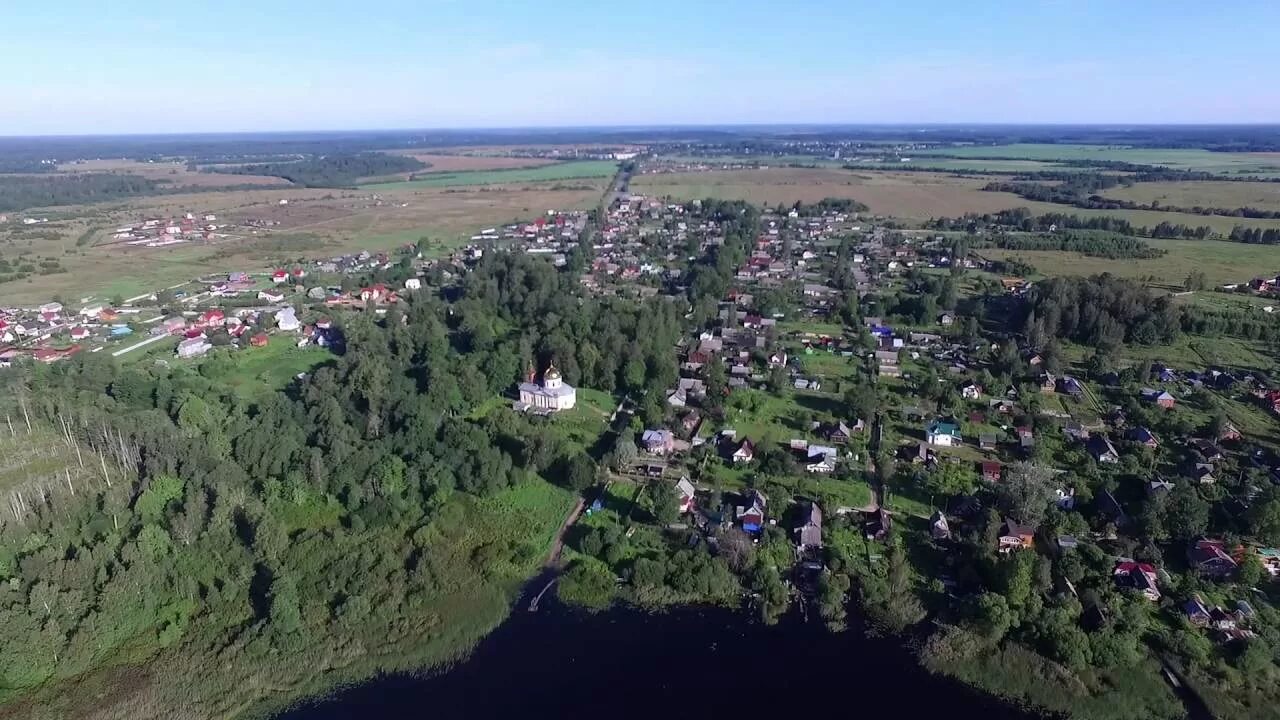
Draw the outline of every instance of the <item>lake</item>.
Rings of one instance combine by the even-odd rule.
[[[927,674],[897,641],[867,637],[857,629],[840,634],[829,633],[820,625],[793,618],[768,628],[742,612],[691,607],[657,615],[622,609],[592,614],[564,607],[549,592],[535,613],[527,612],[528,598],[519,603],[508,620],[477,646],[470,658],[445,672],[423,677],[383,677],[279,716],[284,720],[383,719],[413,717],[446,718],[577,717],[588,711],[610,718],[672,718],[726,714],[757,717],[762,713],[836,713],[838,717],[886,711],[907,719],[937,713],[988,720],[1030,720],[1037,717],[984,696],[960,684]]]

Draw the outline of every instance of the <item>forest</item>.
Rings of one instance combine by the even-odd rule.
[[[970,247],[977,249],[989,247],[1011,250],[1034,250],[1075,252],[1085,255],[1112,259],[1129,258],[1143,259],[1160,257],[1167,252],[1136,238],[1114,233],[1102,232],[1074,232],[1068,231],[1052,234],[1000,235],[987,239],[975,239],[970,241]]]
[[[92,174],[58,175],[0,175],[0,211],[13,211],[36,207],[46,207],[99,202],[157,193],[157,183],[139,176],[119,174],[96,173]]]
[[[527,417],[491,403],[530,370],[554,361],[570,383],[622,393],[665,387],[676,377],[673,346],[682,328],[681,307],[663,300],[647,304],[577,297],[571,277],[523,256],[488,255],[449,300],[424,294],[377,322],[360,313],[340,319],[347,349],[287,390],[245,401],[220,380],[220,362],[176,370],[142,365],[120,367],[104,354],[84,354],[53,366],[21,366],[3,374],[5,414],[29,419],[45,446],[74,446],[110,484],[67,478],[72,493],[28,485],[17,514],[22,524],[6,523],[0,555],[0,638],[0,703],[34,696],[53,706],[77,701],[55,682],[143,661],[155,681],[122,700],[115,717],[166,716],[174,707],[197,708],[196,716],[220,716],[243,704],[265,707],[325,689],[314,685],[439,662],[463,650],[504,615],[512,588],[532,573],[569,506],[569,493],[554,486],[581,483],[582,474],[570,472],[583,449]],[[328,658],[315,668],[277,669],[279,654]],[[275,693],[245,683],[268,668],[280,679]]]
[[[1037,283],[1022,308],[1022,326],[1032,347],[1041,347],[1051,338],[1060,338],[1097,348],[1113,348],[1123,343],[1151,344],[1169,344],[1181,333],[1181,310],[1168,296],[1156,297],[1143,286],[1127,279],[1104,274],[1090,277],[1054,277]]]
[[[409,156],[372,152],[359,153],[318,156],[294,161],[211,166],[203,169],[208,172],[233,174],[278,176],[303,187],[352,187],[362,178],[384,176],[425,169],[428,165]]]

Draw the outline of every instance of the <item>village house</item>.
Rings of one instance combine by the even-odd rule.
[[[811,444],[805,448],[802,461],[807,472],[825,474],[835,471],[838,454],[837,448]]]
[[[1144,401],[1154,404],[1165,409],[1173,409],[1176,401],[1175,397],[1170,393],[1166,391],[1159,391],[1149,388],[1145,388],[1141,390],[1141,395]]]
[[[946,517],[941,511],[935,510],[930,519],[930,536],[933,541],[949,541],[951,538],[951,531]]]
[[[1158,586],[1158,580],[1155,567],[1147,563],[1142,563],[1131,561],[1118,561],[1113,571],[1113,577],[1118,587],[1136,591],[1151,602],[1158,602],[1161,596]]]
[[[1120,457],[1110,439],[1105,434],[1098,434],[1090,437],[1087,446],[1090,453],[1095,460],[1100,463],[1113,464],[1119,462]]]
[[[961,387],[961,395],[964,399],[973,400],[981,399],[983,388],[975,382],[971,381],[966,381]]]
[[[935,420],[926,427],[926,441],[931,445],[945,447],[951,447],[961,444],[962,440],[961,433],[958,425],[954,422],[939,420]]]
[[[185,339],[180,342],[177,348],[176,354],[178,358],[187,359],[201,356],[208,352],[212,347],[203,335],[198,336]]]
[[[1201,574],[1207,577],[1220,580],[1228,578],[1234,575],[1238,568],[1238,563],[1226,550],[1225,544],[1222,540],[1208,539],[1201,539],[1190,545],[1187,554],[1189,564]]]
[[[818,427],[818,435],[827,441],[839,445],[846,444],[855,434],[859,434],[865,431],[866,425],[862,419],[858,419],[852,426],[842,420],[835,423],[824,424]]]
[[[687,477],[681,477],[676,484],[676,492],[679,505],[679,512],[682,514],[692,512],[696,504],[696,488]]]
[[[642,436],[641,443],[646,452],[653,455],[664,456],[673,452],[675,448],[675,437],[669,430],[663,429],[646,429]]]
[[[1000,481],[1002,473],[1002,467],[1000,463],[996,461],[983,461],[980,465],[983,479],[988,482],[995,483]]]
[[[765,523],[767,498],[764,493],[758,490],[750,490],[744,498],[745,504],[735,507],[735,517],[743,531],[750,533],[759,533]]]
[[[744,438],[733,451],[731,455],[731,459],[733,463],[749,463],[753,461],[755,448],[754,444],[748,439]]]
[[[1015,550],[1032,548],[1034,544],[1035,527],[1024,525],[1010,518],[1005,518],[999,532],[998,541],[998,552],[1006,554]]]
[[[822,513],[817,503],[811,501],[806,503],[800,519],[800,523],[794,530],[796,545],[802,551],[806,549],[822,547]]]
[[[1139,426],[1130,429],[1127,434],[1128,439],[1139,444],[1153,449],[1159,447],[1159,440],[1151,430],[1143,426]]]

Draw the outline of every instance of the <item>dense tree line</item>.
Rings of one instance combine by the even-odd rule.
[[[1130,280],[1104,274],[1087,278],[1073,277],[1052,278],[1036,284],[1022,307],[1021,328],[1033,346],[1041,346],[1051,338],[1063,338],[1094,347],[1113,347],[1122,343],[1165,344],[1172,342],[1181,331],[1181,309],[1168,297],[1155,297],[1146,288]]]
[[[1051,234],[1021,235],[1002,234],[987,240],[976,240],[971,243],[974,248],[992,247],[1011,250],[1036,250],[1077,252],[1085,255],[1112,259],[1127,258],[1156,258],[1164,255],[1166,251],[1153,247],[1140,239],[1112,233],[1088,233],[1064,232]]]
[[[935,218],[928,222],[929,226],[941,230],[976,232],[980,229],[992,227],[1003,228],[1025,232],[1069,229],[1103,231],[1127,236],[1163,238],[1207,239],[1215,235],[1209,226],[1190,226],[1164,221],[1152,228],[1137,226],[1122,218],[1110,216],[1085,217],[1062,213],[1033,214],[1028,208],[1021,207],[994,213],[978,214],[970,213],[958,218]]]
[[[36,174],[51,173],[57,170],[56,164],[38,160],[26,159],[8,159],[0,158],[0,174]]]
[[[12,211],[35,207],[45,207],[99,202],[157,193],[157,182],[138,176],[106,173],[93,174],[0,176],[0,211]]]
[[[1178,182],[1224,180],[1222,176],[1207,173],[1148,169],[1131,175],[1123,176],[1094,173],[1039,173],[1032,176],[1020,176],[1011,181],[995,181],[984,186],[984,191],[1009,192],[1029,200],[1064,204],[1091,210],[1149,210],[1201,215],[1215,215],[1263,219],[1280,217],[1280,212],[1249,207],[1224,208],[1209,206],[1181,206],[1167,205],[1154,201],[1145,203],[1102,196],[1097,193],[1110,188],[1146,182]],[[1027,181],[1026,177],[1033,177],[1035,181]],[[1049,185],[1048,180],[1056,181]]]
[[[1184,307],[1181,322],[1183,331],[1189,334],[1208,336],[1223,336],[1270,342],[1280,340],[1280,319],[1268,314],[1232,309],[1220,309],[1195,305]]]
[[[827,197],[815,203],[805,203],[798,201],[793,204],[790,209],[795,211],[801,217],[821,216],[828,212],[839,213],[846,213],[867,212],[870,208],[865,204],[849,198],[837,198]]]
[[[205,169],[210,172],[249,175],[264,175],[280,177],[306,187],[353,187],[360,178],[384,176],[424,169],[426,164],[410,156],[371,152],[318,156],[296,161],[213,166]]]
[[[1274,228],[1263,229],[1259,228],[1248,228],[1238,225],[1233,228],[1229,236],[1230,241],[1252,244],[1265,244],[1269,245],[1280,244],[1280,229]]]

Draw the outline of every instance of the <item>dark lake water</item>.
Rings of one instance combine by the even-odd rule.
[[[768,628],[742,613],[715,609],[683,609],[657,615],[619,609],[593,615],[562,606],[548,593],[536,613],[527,612],[527,598],[514,609],[511,617],[480,644],[469,659],[445,672],[426,677],[383,677],[281,716],[286,720],[426,718],[527,718],[578,717],[589,711],[608,718],[644,718],[648,720],[719,715],[759,717],[761,713],[822,714],[843,717],[882,712],[909,719],[945,713],[947,717],[992,720],[1030,720],[1036,716],[1006,706],[961,685],[926,673],[897,641],[865,637],[858,629],[831,635],[818,623],[805,624],[796,618]]]

